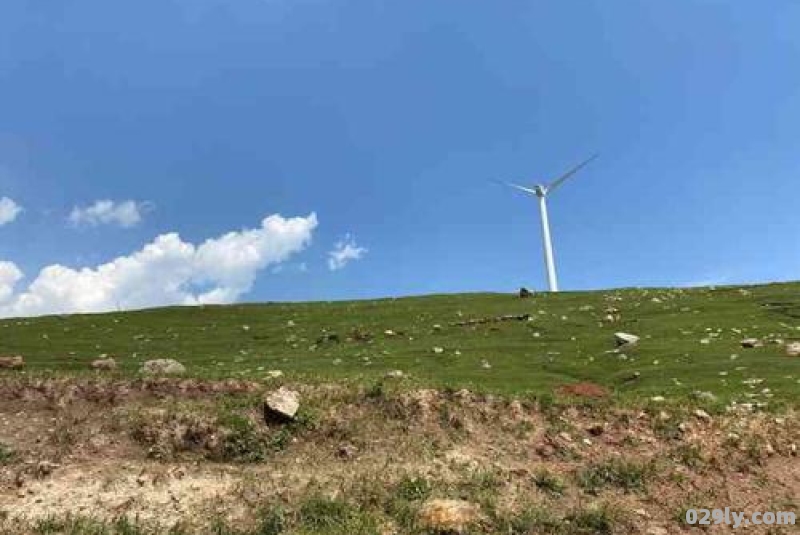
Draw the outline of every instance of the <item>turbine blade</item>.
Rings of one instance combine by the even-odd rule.
[[[552,191],[559,186],[565,181],[572,176],[589,163],[599,156],[595,154],[556,179],[549,185],[547,187],[548,192]]]
[[[517,184],[506,182],[495,180],[493,181],[497,183],[509,187],[513,188],[532,194],[536,195],[536,191],[534,189],[525,187]]]

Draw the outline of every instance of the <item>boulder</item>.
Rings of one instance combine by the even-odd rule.
[[[270,370],[266,372],[266,377],[270,379],[276,379],[281,377],[285,374],[280,370]]]
[[[266,395],[264,399],[264,415],[266,421],[289,421],[293,420],[300,406],[300,396],[298,392],[282,387],[281,388]]]
[[[185,366],[179,362],[173,359],[156,359],[144,362],[140,369],[140,373],[151,375],[178,375],[186,372]]]
[[[792,357],[800,357],[800,342],[792,342],[785,345],[785,352],[787,356]]]
[[[99,358],[91,362],[90,366],[92,369],[104,371],[111,371],[117,369],[117,364],[114,358],[108,357],[110,358]]]
[[[419,521],[423,528],[439,533],[465,533],[467,529],[479,519],[479,507],[474,504],[460,500],[433,499],[424,503],[419,512]]]
[[[0,359],[0,369],[19,369],[23,368],[25,364],[23,356],[2,356]]]
[[[404,372],[400,370],[394,370],[387,372],[384,376],[384,378],[389,379],[403,379],[405,376]]]
[[[637,344],[640,339],[638,336],[631,334],[622,332],[618,332],[614,334],[616,345],[621,346],[633,345]]]

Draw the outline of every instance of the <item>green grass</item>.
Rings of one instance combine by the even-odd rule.
[[[14,456],[14,451],[9,447],[1,442],[0,443],[0,466],[9,462],[13,460]]]
[[[566,487],[563,481],[556,475],[551,473],[542,467],[534,476],[534,482],[536,487],[552,496],[559,496],[563,495]]]
[[[653,467],[648,465],[616,459],[594,464],[581,469],[577,474],[578,485],[590,494],[596,494],[607,488],[618,488],[626,492],[641,492],[645,490],[649,478],[653,472]]]
[[[611,389],[619,400],[659,396],[689,399],[693,392],[709,392],[718,399],[745,402],[796,402],[800,396],[800,359],[785,357],[779,345],[765,344],[763,348],[743,349],[739,343],[742,338],[775,336],[787,340],[800,339],[800,283],[785,283],[744,288],[732,287],[688,290],[658,289],[539,294],[530,300],[502,294],[443,295],[362,301],[162,308],[137,312],[0,320],[0,354],[21,354],[27,361],[26,372],[88,372],[88,363],[103,353],[117,357],[122,374],[133,375],[147,358],[174,358],[184,363],[192,376],[262,378],[267,370],[280,369],[291,379],[375,381],[390,370],[401,369],[420,384],[471,388],[502,393],[550,393],[557,385],[580,381],[594,381]],[[466,327],[453,325],[460,320],[529,313],[533,321],[513,321]],[[637,347],[612,355],[614,331],[630,332],[643,337]],[[621,323],[600,324],[608,305],[620,309]],[[758,384],[746,384],[749,379],[764,379]],[[383,333],[388,329],[400,334],[391,337]],[[1,371],[2,376],[21,372]]]

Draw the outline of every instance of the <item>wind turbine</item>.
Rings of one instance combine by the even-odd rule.
[[[535,185],[531,188],[512,183],[501,182],[501,184],[517,189],[529,194],[535,195],[539,200],[545,261],[549,288],[551,292],[558,292],[558,285],[549,222],[546,199],[548,195],[561,185],[564,182],[597,157],[597,155],[594,155],[571,169],[548,184],[539,184]]]

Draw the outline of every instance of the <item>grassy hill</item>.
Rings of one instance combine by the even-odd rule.
[[[747,287],[722,287],[714,289],[638,289],[537,295],[529,300],[503,294],[440,295],[363,301],[162,308],[135,312],[0,320],[0,355],[24,355],[27,373],[88,371],[89,363],[103,353],[116,357],[122,374],[135,375],[144,359],[173,358],[187,365],[189,375],[203,377],[263,378],[268,370],[280,369],[290,378],[322,380],[350,379],[372,381],[390,370],[400,369],[420,384],[471,388],[504,393],[544,393],[569,382],[590,381],[610,388],[619,399],[659,396],[684,397],[698,391],[711,392],[722,400],[796,402],[800,396],[800,358],[787,357],[775,338],[785,341],[800,339],[800,283],[789,283]],[[614,331],[630,332],[641,337],[639,345],[614,354]],[[457,325],[466,321],[528,314],[530,319]],[[764,340],[762,348],[744,349],[739,342],[748,336]],[[620,321],[610,323],[604,319],[608,307],[619,309]]]

